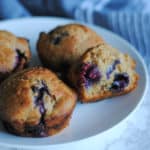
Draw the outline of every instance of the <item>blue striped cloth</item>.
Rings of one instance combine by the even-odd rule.
[[[41,16],[45,15],[54,16],[60,16],[72,18],[94,24],[100,25],[111,30],[115,32],[123,37],[135,46],[144,57],[147,63],[150,71],[150,62],[149,64],[150,50],[149,48],[150,44],[150,0],[0,0],[0,19],[5,19],[21,17],[32,16]]]

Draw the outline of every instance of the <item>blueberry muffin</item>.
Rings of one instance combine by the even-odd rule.
[[[66,71],[72,64],[77,62],[80,56],[89,48],[97,45],[103,42],[102,38],[95,33],[94,31],[87,27],[83,25],[77,24],[68,24],[61,26],[57,27],[51,31],[52,32],[46,33],[42,32],[39,37],[39,39],[37,43],[37,48],[40,59],[44,66],[51,68],[55,71]]]
[[[0,86],[0,118],[7,130],[11,133],[22,136],[43,137],[55,134],[67,126],[73,110],[75,106],[76,102],[76,94],[60,80],[57,77],[54,73],[49,70],[40,67],[32,68],[23,70],[12,75],[3,82]]]
[[[74,65],[71,69],[69,74],[68,77],[73,85],[77,88],[80,100],[83,102],[91,102],[100,100],[106,98],[120,95],[125,94],[134,90],[137,86],[138,79],[138,75],[135,70],[136,65],[134,60],[127,54],[125,54],[110,46],[105,44],[104,44],[97,46],[88,50],[82,57],[77,65]]]
[[[6,78],[12,73],[22,69],[26,67],[28,65],[31,55],[29,48],[29,45],[28,40],[25,39],[20,37],[17,37],[11,33],[6,31],[0,31],[0,82],[2,81]]]

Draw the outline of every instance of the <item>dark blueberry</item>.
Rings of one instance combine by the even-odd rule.
[[[39,83],[39,86],[36,85],[35,87],[35,85],[31,87],[31,88],[34,93],[38,93],[38,96],[39,98],[43,96],[44,93],[47,93],[49,96],[50,94],[47,86],[44,82],[43,80],[40,85]]]
[[[59,44],[61,42],[62,38],[63,38],[69,35],[69,33],[67,32],[63,32],[57,35],[57,36],[52,39],[52,43],[55,45]]]
[[[26,133],[31,134],[38,137],[41,136],[39,137],[43,137],[47,136],[45,131],[45,127],[44,124],[40,123],[38,125],[32,126],[25,126],[25,132],[28,132]]]
[[[26,38],[25,40],[29,43],[30,40]]]
[[[16,49],[17,55],[18,53],[19,60],[25,59],[26,60],[27,59],[24,53],[22,52],[18,49]]]
[[[14,71],[21,67],[25,68],[27,64],[26,65],[27,59],[27,58],[23,52],[22,52],[18,49],[16,49],[17,56],[16,60],[17,58],[16,62],[17,62],[15,67],[14,70]]]
[[[109,78],[111,73],[115,70],[117,65],[120,64],[120,60],[115,60],[111,66],[109,66],[109,69],[108,67],[106,74],[108,80]]]
[[[129,84],[129,75],[126,73],[119,73],[121,74],[116,74],[115,77],[115,81],[123,81],[127,84]]]
[[[125,87],[128,86],[129,82],[129,75],[126,73],[119,73],[121,74],[116,74],[113,82],[111,86],[110,90],[114,92],[122,92],[120,91],[124,90]]]
[[[43,80],[41,84],[38,85],[40,86],[35,85],[37,86],[32,86],[31,88],[34,93],[36,93],[35,100],[35,105],[39,107],[39,110],[41,114],[44,114],[45,112],[44,103],[43,102],[43,98],[45,93],[49,95],[50,97],[50,94],[48,88],[44,82]]]
[[[42,85],[45,92],[50,96],[50,93],[47,86],[43,80],[42,81]]]
[[[43,114],[45,113],[45,109],[43,105],[43,103],[39,104],[38,103],[40,113]]]
[[[52,42],[53,42],[54,45],[56,45],[60,43],[61,39],[61,37],[59,36],[57,37],[55,37]]]
[[[81,69],[79,77],[79,85],[83,85],[82,84],[86,87],[87,87],[93,83],[94,83],[100,80],[101,76],[101,75],[100,71],[99,71],[97,66],[95,64],[85,63],[81,65]]]
[[[46,93],[47,95],[51,96],[47,86],[44,81],[40,81],[42,82],[38,84],[40,85],[33,85],[31,88],[33,92],[35,95],[35,100],[34,102],[37,107],[38,107],[41,114],[40,123],[37,125],[33,127],[27,127],[27,132],[30,132],[36,136],[46,136],[45,131],[45,125],[44,118],[46,110],[44,106],[43,98]]]
[[[89,70],[88,70],[86,75],[84,76],[88,76],[86,77],[94,81],[98,81],[100,77],[100,75],[99,71],[97,67],[93,65],[90,69],[89,67]]]
[[[34,93],[35,93],[39,92],[39,88],[36,86],[32,86],[31,88]]]

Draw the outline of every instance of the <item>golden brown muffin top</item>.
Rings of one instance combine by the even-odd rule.
[[[27,63],[29,62],[31,55],[28,44],[28,41],[26,39],[19,37],[17,37],[13,34],[7,31],[2,31],[1,29],[0,34],[0,72],[4,72],[3,73],[12,71],[17,65],[18,57],[17,59],[18,55],[18,51],[23,54],[24,54],[27,59]]]
[[[10,122],[19,122],[20,124],[25,122],[28,124],[36,124],[38,123],[41,116],[39,109],[39,107],[35,105],[36,98],[35,100],[37,93],[38,95],[38,88],[40,89],[44,88],[45,92],[43,96],[44,106],[46,110],[45,114],[44,119],[47,120],[57,117],[62,116],[71,111],[72,111],[76,101],[76,94],[60,80],[57,77],[54,73],[46,69],[39,67],[35,67],[37,68],[32,68],[21,71],[15,74],[14,74],[4,81],[0,86],[0,118],[5,121]]]
[[[65,66],[70,65],[78,60],[79,58],[87,49],[102,43],[104,43],[103,39],[98,35],[91,29],[90,28],[80,24],[69,24],[65,25],[57,27],[51,31],[52,32],[46,33],[42,32],[40,35],[39,40],[37,44],[39,55],[42,60],[46,63],[54,68],[54,69],[59,71],[60,68],[60,71],[62,67],[67,67]]]

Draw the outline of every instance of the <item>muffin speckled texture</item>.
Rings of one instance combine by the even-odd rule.
[[[101,37],[97,35],[94,31],[87,27],[83,25],[77,24],[66,24],[68,25],[61,26],[54,29],[51,32],[47,33],[42,32],[39,37],[37,44],[38,53],[41,60],[44,65],[44,66],[49,67],[56,71],[63,71],[68,69],[72,64],[77,62],[80,57],[87,49],[97,45],[104,42]]]
[[[26,67],[28,65],[31,55],[29,48],[29,45],[27,40],[23,38],[19,37],[17,37],[11,33],[6,31],[0,31],[0,82],[4,80],[6,78],[12,73],[22,69]]]
[[[17,135],[25,136],[40,137],[52,135],[58,132],[67,126],[73,110],[75,106],[76,102],[76,94],[60,80],[57,77],[54,73],[44,68],[39,67],[37,68],[32,68],[23,70],[14,74],[5,80],[0,86],[0,118],[4,124],[4,125],[8,131]]]
[[[138,75],[135,70],[135,66],[136,66],[135,62],[128,54],[124,54],[116,49],[111,47],[111,46],[104,44],[97,46],[88,50],[82,57],[77,65],[75,65],[72,67],[68,76],[71,82],[77,89],[78,90],[79,98],[82,102],[91,102],[106,98],[124,94],[130,92],[136,88],[137,87],[138,79]]]

